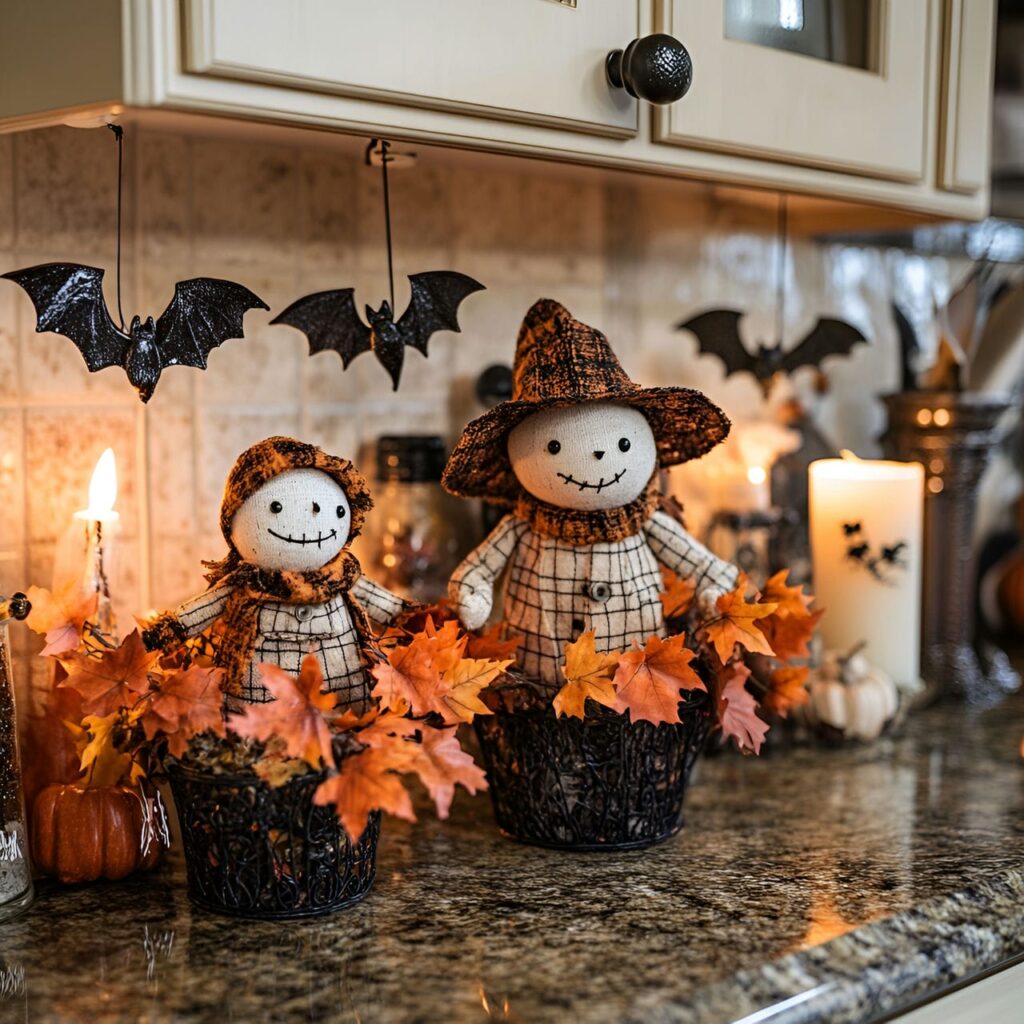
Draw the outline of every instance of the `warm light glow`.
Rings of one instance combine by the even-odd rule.
[[[949,425],[951,418],[950,411],[944,408],[940,408],[934,412],[933,421],[936,426],[943,427]]]
[[[863,461],[852,451],[847,449],[841,449],[840,455],[843,460],[850,461],[859,462]]]
[[[767,479],[767,474],[765,469],[760,466],[753,466],[748,468],[747,473],[747,478],[750,483],[754,485],[763,485]]]
[[[88,490],[88,508],[75,514],[77,518],[101,521],[110,521],[118,518],[118,514],[113,508],[117,498],[118,489],[117,472],[115,456],[112,448],[107,448],[98,459],[91,478]]]

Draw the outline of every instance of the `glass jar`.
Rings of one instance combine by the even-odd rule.
[[[7,625],[11,618],[23,619],[28,614],[29,604],[24,594],[16,594],[12,599],[0,599],[0,922],[21,913],[31,902],[34,895],[29,858],[28,839],[18,747],[14,687]]]
[[[447,454],[442,438],[435,435],[386,435],[378,438],[376,448],[376,486],[374,490],[375,511],[368,519],[362,560],[370,577],[406,599],[432,603],[445,596],[449,576],[458,563],[460,525],[464,517],[460,504],[441,489],[440,481]]]

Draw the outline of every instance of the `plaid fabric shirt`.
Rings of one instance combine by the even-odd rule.
[[[660,565],[696,583],[698,601],[706,608],[736,585],[738,570],[693,539],[675,520],[660,511],[654,513],[641,532],[619,541],[576,546],[532,532],[526,521],[514,515],[505,516],[489,537],[463,561],[451,578],[450,597],[457,610],[464,596],[481,591],[488,594],[506,571],[503,617],[510,633],[524,636],[518,657],[523,671],[558,690],[563,683],[564,646],[587,631],[593,631],[598,652],[621,650],[653,634],[664,635],[665,627],[660,595],[663,589]]]
[[[239,710],[239,704],[268,702],[273,698],[262,684],[257,667],[262,661],[271,663],[296,676],[304,656],[311,652],[317,655],[324,677],[326,691],[339,693],[339,705],[363,712],[370,704],[370,684],[363,660],[360,640],[345,594],[340,594],[326,603],[309,606],[266,601],[259,610],[258,639],[240,697],[228,702],[229,710]],[[199,635],[223,614],[231,589],[229,585],[221,584],[182,604],[174,613],[189,636]],[[350,593],[374,623],[388,626],[406,606],[402,599],[363,576],[353,586]]]

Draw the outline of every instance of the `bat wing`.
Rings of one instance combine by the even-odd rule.
[[[450,271],[439,271],[410,275],[411,296],[409,305],[396,324],[403,341],[426,355],[428,342],[433,333],[440,330],[460,331],[457,316],[458,307],[469,294],[484,289],[483,285],[466,275]]]
[[[123,366],[131,342],[129,336],[118,329],[110,317],[102,291],[103,269],[69,263],[49,263],[1,275],[20,285],[32,300],[37,316],[37,332],[51,332],[67,336],[79,349],[89,370],[93,372],[111,366]]]
[[[331,349],[339,354],[345,368],[358,355],[371,349],[371,330],[360,318],[354,300],[354,288],[316,292],[296,300],[271,322],[275,324],[282,323],[296,328],[306,334],[311,355]]]
[[[173,300],[157,321],[156,340],[162,367],[180,364],[205,370],[209,352],[226,340],[243,337],[243,316],[251,308],[269,308],[260,298],[242,285],[229,281],[207,278],[197,278],[176,283]]]
[[[841,320],[828,318],[821,318],[801,342],[783,356],[780,369],[787,374],[804,365],[819,367],[824,359],[831,355],[847,355],[857,343],[866,343],[867,339],[855,327]]]
[[[758,377],[758,358],[749,353],[743,344],[738,329],[738,324],[743,314],[736,310],[720,309],[706,312],[677,325],[677,329],[687,329],[697,337],[699,352],[715,355],[721,359],[727,376],[739,372],[749,372]]]

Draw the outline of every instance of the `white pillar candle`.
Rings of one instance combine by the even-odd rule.
[[[864,656],[890,674],[899,686],[914,689],[919,684],[921,583],[923,534],[924,468],[919,464],[846,458],[815,461],[809,468],[810,527],[814,588],[818,606],[827,609],[820,626],[825,648],[845,651],[864,641]]]

